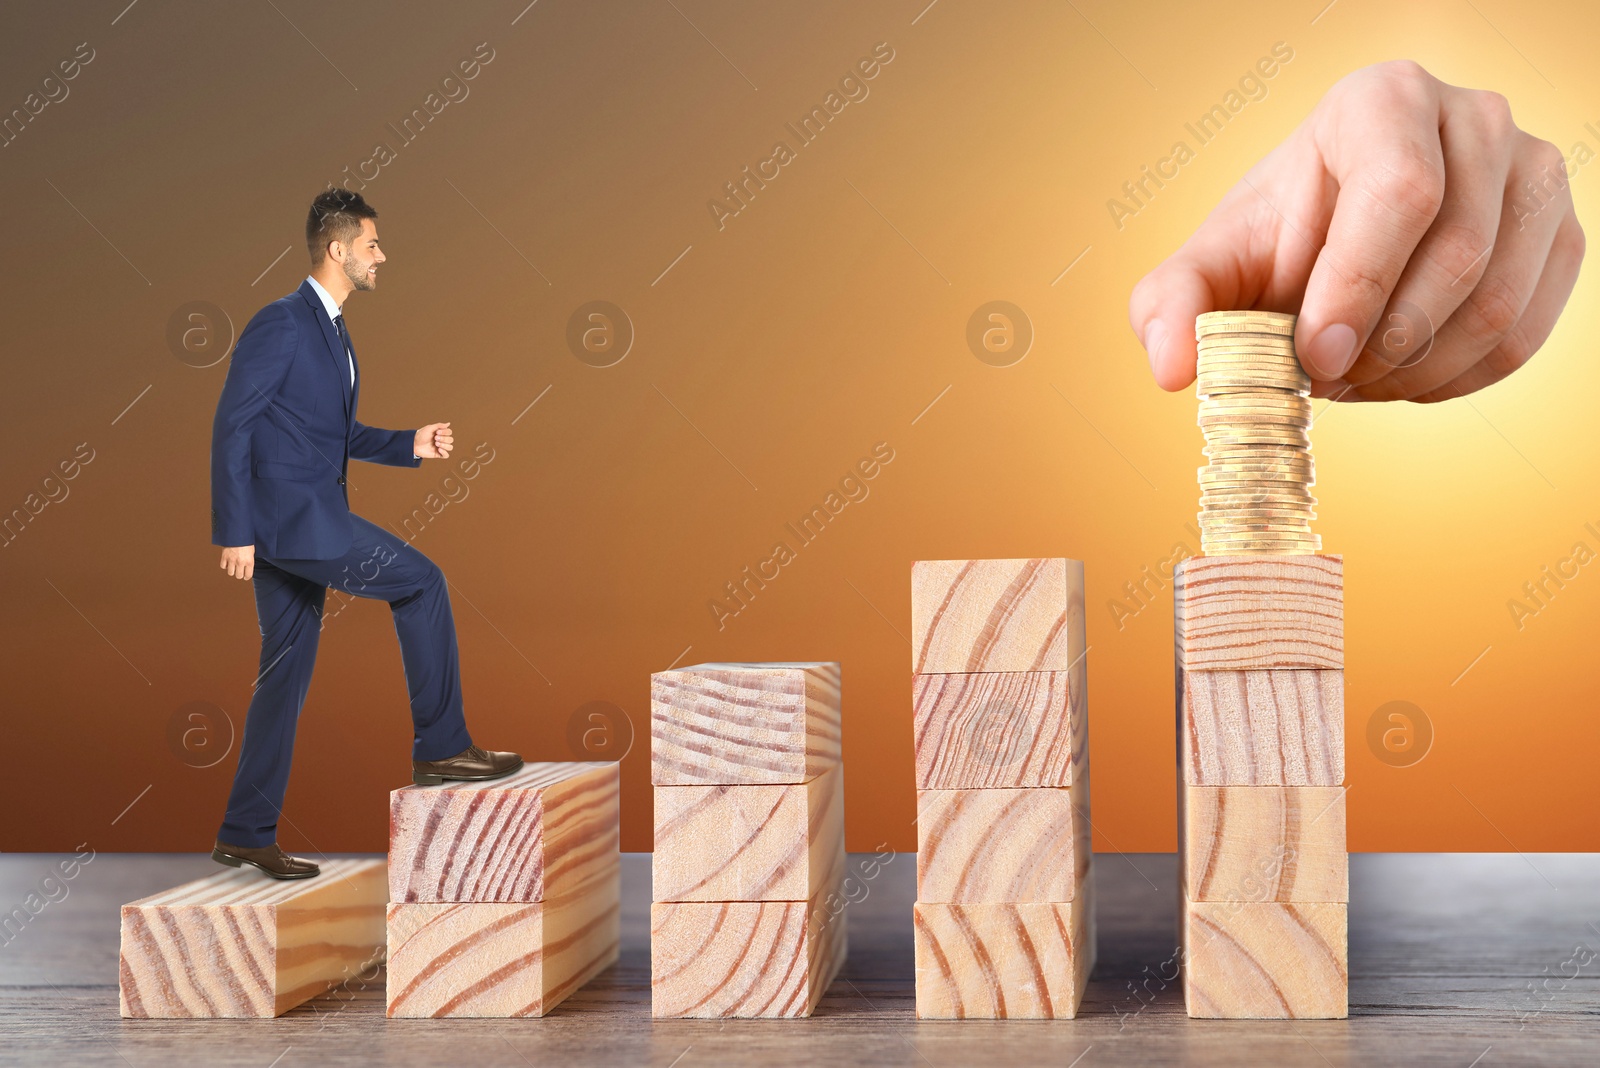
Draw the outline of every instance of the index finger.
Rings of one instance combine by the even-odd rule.
[[[1439,127],[1442,109],[1440,83],[1415,63],[1399,62],[1378,66],[1340,85],[1341,98],[1323,111],[1311,136],[1339,190],[1327,234],[1307,282],[1296,331],[1296,348],[1308,373],[1322,381],[1338,379],[1352,366],[1372,331],[1414,250],[1427,232],[1444,201],[1445,172]]]

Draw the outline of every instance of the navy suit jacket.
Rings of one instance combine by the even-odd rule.
[[[364,426],[355,417],[361,378],[358,365],[354,382],[337,333],[310,281],[303,281],[298,290],[264,307],[248,323],[233,354],[214,419],[211,453],[212,543],[221,546],[255,546],[259,555],[287,559],[332,559],[347,551],[353,540],[346,480],[349,459],[406,467],[421,466],[413,451],[415,430],[388,430]]]

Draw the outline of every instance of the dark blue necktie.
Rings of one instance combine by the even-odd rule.
[[[347,356],[348,365],[346,371],[345,384],[351,384],[354,376],[353,359],[353,346],[342,316],[338,314],[333,321]]]

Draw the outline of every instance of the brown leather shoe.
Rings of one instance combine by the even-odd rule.
[[[237,868],[244,864],[250,864],[274,879],[303,879],[318,876],[320,869],[318,865],[310,861],[288,855],[275,842],[271,846],[254,848],[225,844],[219,839],[215,844],[212,856],[213,860],[228,866]]]
[[[436,761],[413,761],[413,781],[418,784],[433,785],[447,780],[460,781],[478,781],[498,779],[514,773],[522,767],[523,761],[518,753],[487,751],[474,745],[453,757]]]

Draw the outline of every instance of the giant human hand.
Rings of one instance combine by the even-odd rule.
[[[1296,349],[1320,396],[1348,400],[1442,401],[1489,386],[1524,364],[1548,338],[1574,286],[1585,247],[1560,149],[1517,128],[1504,96],[1445,84],[1411,61],[1394,61],[1358,70],[1336,83],[1292,135],[1255,165],[1178,250],[1138,283],[1130,298],[1130,321],[1148,354],[1156,380],[1165,390],[1181,389],[1195,380],[1194,318],[1205,311],[1254,308],[1297,313]]]

